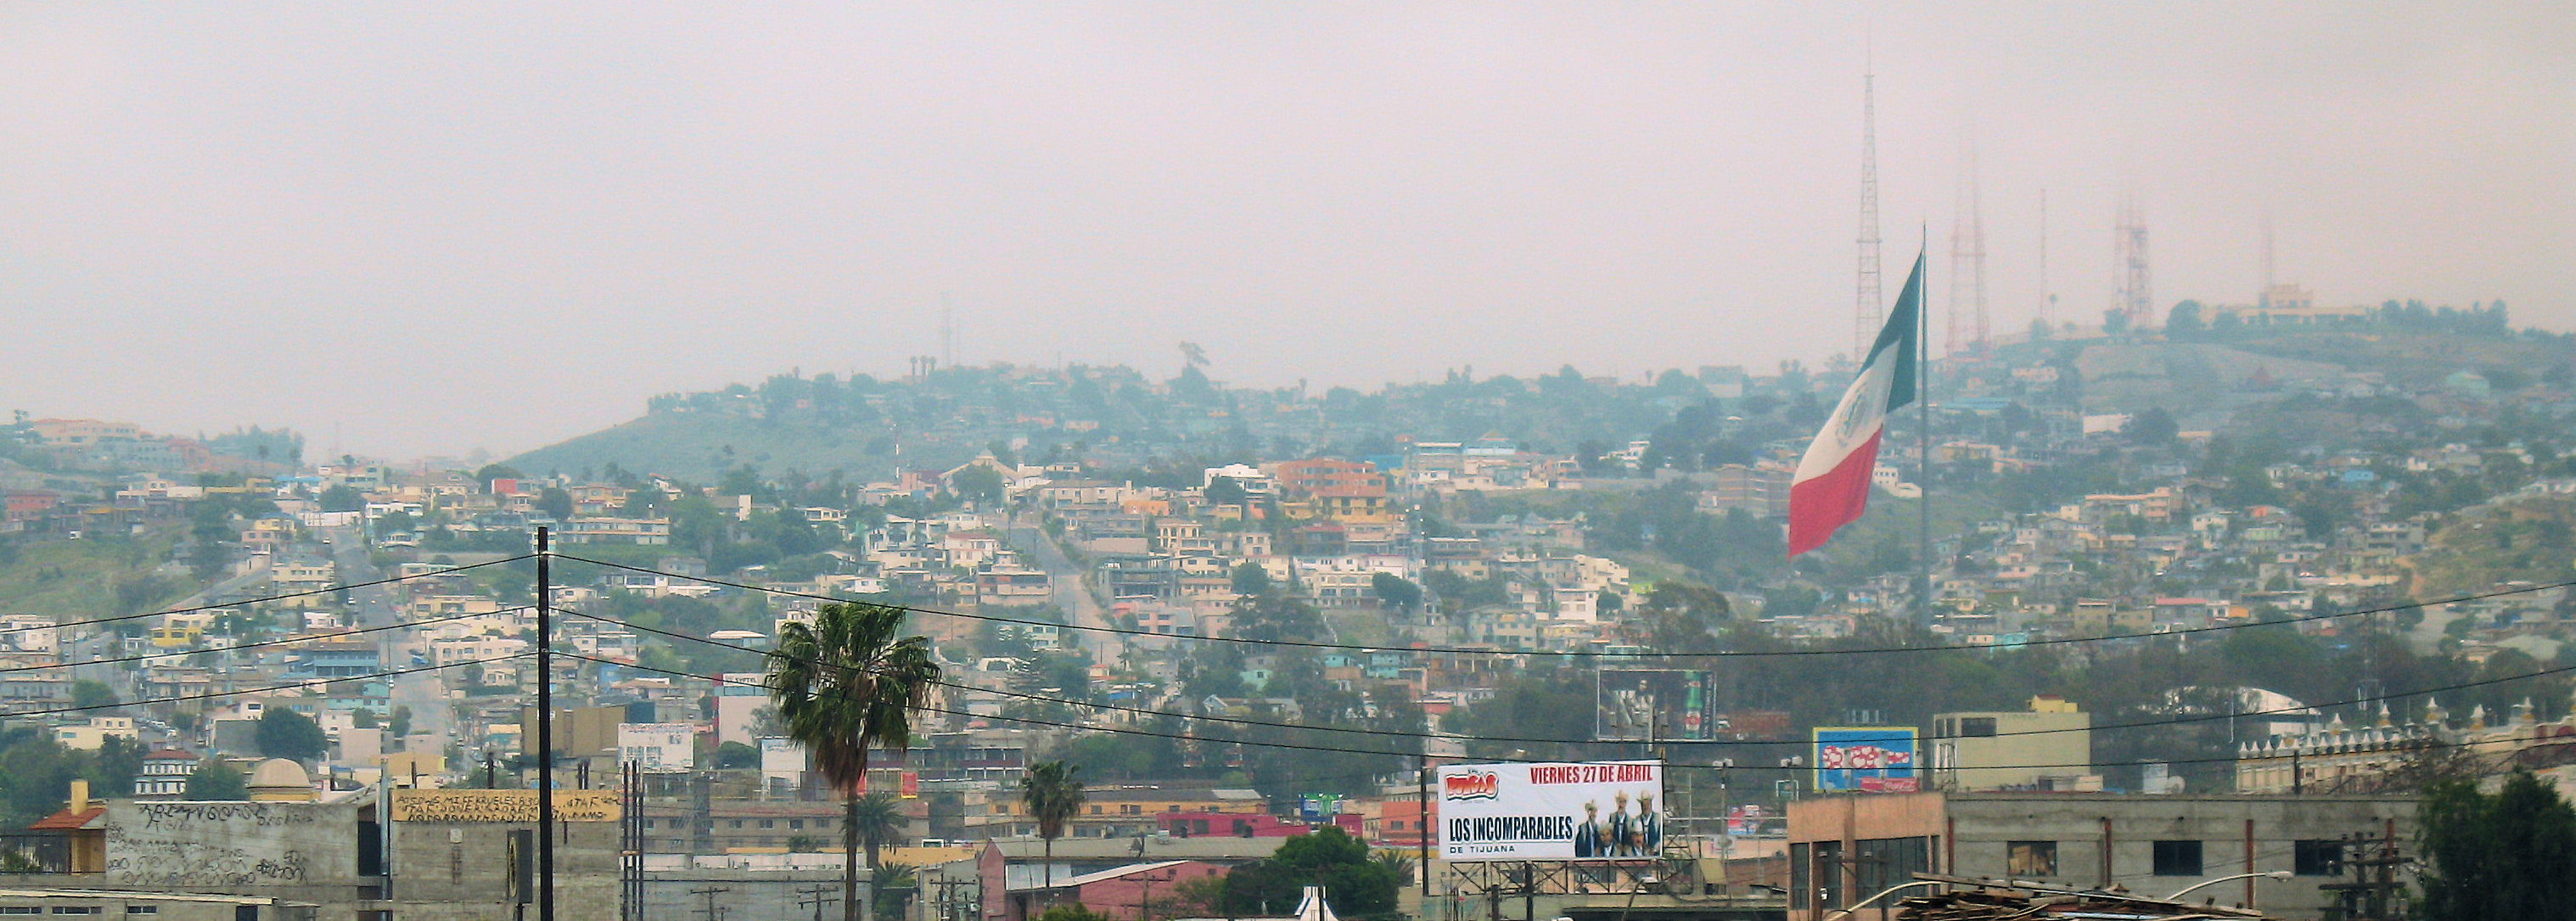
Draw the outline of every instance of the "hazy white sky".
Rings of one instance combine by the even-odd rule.
[[[2038,299],[2038,197],[2048,191],[2050,286],[2066,314],[2097,315],[2112,293],[2111,221],[2124,191],[2147,208],[2159,299],[2251,300],[2265,215],[2276,226],[2279,272],[2333,302],[2508,300],[2520,322],[2576,329],[2576,4],[1335,4],[647,4],[0,5],[0,409],[134,420],[161,432],[288,424],[351,451],[409,454],[526,449],[637,415],[646,396],[803,369],[900,373],[907,355],[936,352],[938,304],[954,302],[961,360],[1130,362],[1169,375],[1178,339],[1203,343],[1221,380],[1371,385],[1473,364],[1478,374],[1816,361],[1850,343],[1864,36],[1873,34],[1890,294],[1923,225],[1945,253],[1967,137],[1981,149],[1991,313],[1998,330],[2026,326]]]

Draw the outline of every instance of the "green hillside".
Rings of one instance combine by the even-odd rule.
[[[1026,443],[1022,461],[1076,455],[1129,471],[1318,454],[1364,457],[1396,453],[1403,438],[1456,442],[1496,435],[1524,449],[1594,459],[1641,437],[1657,444],[1646,466],[1697,469],[1744,462],[1811,436],[1846,378],[1792,365],[1766,375],[1753,369],[1713,367],[1614,381],[1569,368],[1528,379],[1453,371],[1438,383],[1391,384],[1379,391],[1229,388],[1192,368],[1162,382],[1125,367],[1026,368],[1002,365],[944,369],[920,381],[783,375],[718,391],[658,396],[638,419],[510,458],[509,465],[532,474],[628,471],[706,483],[747,465],[765,475],[880,479],[898,468],[939,468],[961,463],[996,441]],[[2395,304],[2370,319],[2323,327],[2218,326],[2123,337],[2028,342],[2001,347],[1991,360],[1944,364],[1932,383],[1934,398],[2001,397],[2029,412],[2141,413],[2161,409],[2187,429],[2220,431],[2317,423],[2339,432],[2374,419],[2300,416],[2324,393],[2348,416],[2398,410],[2427,419],[2445,414],[2445,380],[2463,371],[2483,375],[2500,395],[2538,383],[2576,384],[2576,338],[2505,328],[2501,305],[2464,311]],[[2036,365],[2055,367],[2061,382],[2039,386],[2019,379],[2017,371]],[[2008,439],[1965,422],[1963,436]]]
[[[853,475],[883,476],[896,466],[895,443],[880,432],[775,423],[771,421],[716,414],[656,413],[508,459],[507,464],[532,474],[597,472],[613,465],[639,473],[658,474],[696,482],[714,481],[726,470],[748,464],[767,472],[801,471],[819,476],[839,468]],[[912,464],[956,463],[946,457],[960,453],[954,449],[923,455],[920,446],[907,446]]]
[[[183,573],[159,573],[158,568],[169,559],[175,540],[169,532],[160,532],[132,538],[95,538],[80,540],[29,540],[0,543],[0,598],[8,599],[8,613],[34,613],[69,621],[136,613],[181,597],[198,586]]]

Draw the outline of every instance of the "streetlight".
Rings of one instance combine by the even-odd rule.
[[[1881,891],[1825,917],[1824,921],[1830,921],[1850,915],[1857,910],[1890,894],[1909,888],[1924,886],[1942,885],[1942,881],[1928,880],[1918,880],[1897,885]]]
[[[2291,871],[2278,870],[2265,872],[2243,873],[2213,879],[2190,886],[2167,897],[2164,901],[2178,901],[2180,897],[2193,891],[2217,884],[2235,880],[2261,877],[2279,880],[2289,880],[2294,876]]]

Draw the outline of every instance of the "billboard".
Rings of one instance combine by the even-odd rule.
[[[618,744],[621,760],[637,764],[642,773],[685,773],[694,767],[695,727],[686,723],[620,723],[618,727]]]
[[[1711,740],[1716,727],[1712,710],[1711,673],[1701,670],[1649,669],[1603,669],[1596,673],[1596,738],[1606,741]]]
[[[800,783],[807,768],[806,751],[802,745],[789,738],[777,737],[764,737],[759,739],[762,773],[765,780]]]
[[[1652,859],[1660,852],[1666,829],[1659,761],[1594,763],[1518,763],[1445,766],[1439,769],[1439,842],[1442,858],[1447,861]]]
[[[1914,792],[1920,789],[1917,770],[1917,730],[1912,727],[1817,727],[1813,732],[1814,744],[1813,760],[1817,791]]]

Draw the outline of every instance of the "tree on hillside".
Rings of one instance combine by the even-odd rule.
[[[1404,577],[1384,572],[1372,574],[1372,588],[1379,598],[1389,605],[1408,613],[1418,610],[1423,603],[1423,593],[1420,586]]]
[[[951,489],[962,498],[989,507],[1002,502],[1006,495],[1005,483],[999,472],[988,466],[976,465],[957,472],[951,480]]]
[[[548,486],[541,490],[535,506],[558,521],[567,521],[572,517],[573,511],[572,499],[569,492],[558,487]]]
[[[328,738],[315,721],[290,710],[272,707],[264,711],[256,727],[254,739],[256,746],[263,755],[273,758],[282,758],[306,763],[318,761],[328,754]]]
[[[120,700],[113,688],[104,682],[92,679],[75,680],[71,688],[72,707],[83,710],[106,709],[117,704]]]
[[[2166,333],[2168,337],[2178,339],[2187,338],[2202,331],[2204,326],[2203,307],[2197,300],[2183,300],[2174,305],[2169,312],[2166,323]]]
[[[2122,432],[2134,443],[2145,445],[2160,445],[2172,443],[2178,434],[2178,424],[2169,412],[2160,407],[2152,407],[2134,416]]]
[[[1279,915],[1296,909],[1304,886],[1324,886],[1328,903],[1337,914],[1354,917],[1393,912],[1402,879],[1392,865],[1370,859],[1368,844],[1334,826],[1324,826],[1311,833],[1287,839],[1271,857],[1239,867],[1227,873],[1224,894],[1228,914]]]
[[[318,499],[324,512],[351,512],[363,510],[365,504],[364,496],[360,491],[344,483],[327,488]]]
[[[1622,628],[1634,641],[1657,653],[1674,654],[1704,652],[1714,647],[1717,633],[1731,617],[1731,607],[1722,594],[1708,587],[1675,581],[1666,581],[1652,587]]]
[[[1504,676],[1493,696],[1452,712],[1442,720],[1442,729],[1465,736],[1470,753],[1480,756],[1497,756],[1522,747],[1535,757],[1580,760],[1586,747],[1570,743],[1517,743],[1481,740],[1488,736],[1577,739],[1590,737],[1595,730],[1596,689],[1591,671],[1537,666]]]
[[[211,758],[198,765],[187,778],[182,797],[192,801],[239,801],[249,798],[244,773],[221,760]]]
[[[1236,566],[1231,574],[1231,588],[1238,594],[1247,596],[1263,594],[1270,590],[1272,582],[1266,569],[1257,563],[1247,561]]]
[[[899,752],[909,747],[911,717],[927,705],[942,671],[932,658],[926,636],[898,637],[906,612],[900,608],[857,602],[825,604],[811,622],[791,622],[781,629],[777,645],[768,653],[767,668],[773,699],[790,736],[811,751],[819,774],[845,794],[843,901],[845,919],[857,921],[864,912],[858,894],[860,785],[864,780],[871,746]]]
[[[1288,640],[1312,641],[1323,639],[1325,626],[1321,613],[1303,599],[1287,596],[1275,590],[1257,594],[1238,604],[1235,623],[1237,635],[1247,639],[1263,641]]]
[[[2467,921],[2504,918],[2568,918],[2576,907],[2576,875],[2566,871],[2576,864],[2576,811],[2549,785],[2527,772],[2517,772],[2493,795],[2480,793],[2472,780],[2439,784],[2427,794],[2420,811],[2424,855],[2432,866],[2421,878],[2425,916],[2431,921]]]

